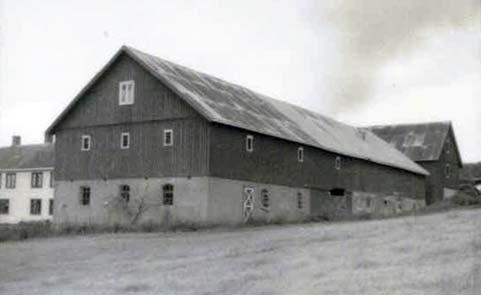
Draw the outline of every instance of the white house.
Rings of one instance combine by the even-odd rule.
[[[54,148],[53,144],[21,145],[21,138],[14,135],[11,146],[0,148],[0,224],[5,223],[13,223],[46,220],[51,220],[53,215],[54,179],[53,173],[54,157]]]

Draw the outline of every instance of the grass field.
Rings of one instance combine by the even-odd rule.
[[[26,240],[28,241],[0,243],[0,294],[236,294],[424,294],[481,294],[481,209],[476,209],[384,220],[323,224],[310,224],[251,228],[183,233],[113,234]]]

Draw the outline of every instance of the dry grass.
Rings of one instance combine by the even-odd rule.
[[[219,229],[199,232],[153,233],[132,233],[74,236],[0,243],[0,294],[247,294],[432,294],[481,294],[481,209],[452,211],[430,215],[381,220],[327,224],[309,224],[247,228],[236,230]]]

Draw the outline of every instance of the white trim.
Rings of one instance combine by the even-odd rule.
[[[130,133],[128,132],[122,132],[120,138],[120,148],[123,149],[129,149],[130,147]],[[124,141],[123,140],[124,136],[127,136],[127,146],[124,146],[123,143]]]
[[[297,152],[297,156],[298,162],[304,162],[304,151],[303,147],[298,147]]]
[[[81,138],[81,151],[89,151],[91,149],[92,143],[91,136],[89,135],[82,135]],[[88,139],[88,148],[84,148],[84,139]]]
[[[342,161],[340,156],[337,156],[335,160],[335,168],[336,170],[340,170],[342,166],[342,162],[340,161]]]
[[[163,146],[173,146],[174,144],[174,133],[172,129],[164,129],[163,132]],[[167,136],[166,136],[169,132],[170,134],[170,141],[168,144],[166,141]]]
[[[134,104],[135,98],[135,81],[133,80],[126,80],[128,81],[123,81],[119,82],[118,95],[118,101],[119,105],[130,105]],[[123,90],[124,85],[128,89]]]
[[[254,139],[253,135],[246,135],[245,148],[247,152],[253,152],[254,148]],[[249,146],[249,140],[250,142],[250,149]]]

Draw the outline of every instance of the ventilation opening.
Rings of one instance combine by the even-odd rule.
[[[330,190],[330,195],[333,196],[344,196],[345,194],[345,189],[337,188],[335,188]]]

